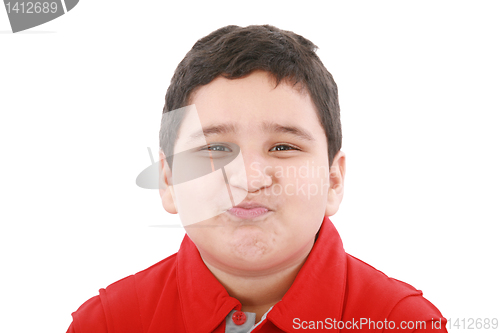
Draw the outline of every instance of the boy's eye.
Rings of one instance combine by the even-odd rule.
[[[221,145],[209,145],[207,146],[200,149],[201,150],[216,151],[220,151],[231,152],[233,151],[228,147]]]
[[[298,150],[298,148],[285,144],[281,144],[274,146],[272,149],[276,148],[275,152],[276,151],[293,150]]]
[[[216,144],[211,144],[200,148],[200,151],[224,152],[232,152],[232,149],[224,145]],[[279,144],[270,149],[272,150],[270,151],[280,151],[295,150],[299,150],[299,149],[293,146],[286,144]]]

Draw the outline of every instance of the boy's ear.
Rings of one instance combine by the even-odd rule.
[[[328,189],[327,207],[326,208],[325,215],[328,216],[334,215],[338,210],[343,197],[344,191],[344,181],[346,168],[345,165],[345,155],[346,154],[339,150],[334,159],[330,168],[329,174],[330,186]]]
[[[175,195],[174,191],[173,186],[169,185],[168,179],[171,179],[172,174],[167,162],[164,153],[160,148],[159,159],[160,157],[159,188],[159,192],[162,202],[164,209],[168,212],[172,214],[177,214],[178,212],[175,203]]]

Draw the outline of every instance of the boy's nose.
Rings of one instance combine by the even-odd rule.
[[[255,153],[246,153],[242,150],[241,155],[242,153],[243,163],[239,165],[245,167],[238,170],[232,170],[230,178],[230,185],[243,189],[244,189],[248,192],[254,192],[272,185],[272,178],[271,167],[268,162],[267,164],[264,158]]]
[[[272,185],[272,176],[270,173],[271,166],[255,161],[251,162],[249,167],[246,167],[247,172],[247,181],[248,191],[251,192],[257,191],[264,188],[268,187]]]

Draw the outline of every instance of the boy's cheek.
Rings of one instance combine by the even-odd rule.
[[[224,181],[222,174],[213,173],[200,179],[195,180],[173,186],[174,190],[179,214],[183,225],[188,226],[214,217],[220,214],[225,210],[232,207],[231,199]]]
[[[283,183],[278,186],[284,190],[280,191],[274,191],[276,194],[280,192],[289,200],[294,201],[299,201],[301,204],[310,205],[310,201],[315,200],[319,200],[319,198],[326,197],[328,194],[330,183],[327,177],[322,177],[307,178],[299,177],[295,177],[286,180],[286,182],[281,182]]]

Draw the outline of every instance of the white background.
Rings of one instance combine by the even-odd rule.
[[[320,47],[318,53],[339,86],[344,138],[343,149],[347,155],[346,193],[339,213],[331,218],[341,234],[346,251],[394,277],[415,286],[449,318],[500,317],[499,290],[499,178],[500,4],[496,1],[358,1],[316,2],[265,1],[239,2],[98,1],[82,0],[73,10],[58,19],[22,33],[12,34],[5,10],[0,6],[0,205],[0,250],[1,256],[0,295],[0,332],[65,332],[71,321],[71,312],[112,282],[145,268],[176,252],[184,233],[182,228],[149,227],[160,224],[180,224],[178,217],[164,212],[157,191],[136,187],[135,176],[150,164],[147,147],[158,150],[158,133],[165,93],[176,65],[197,40],[223,25],[269,24],[304,35]]]

